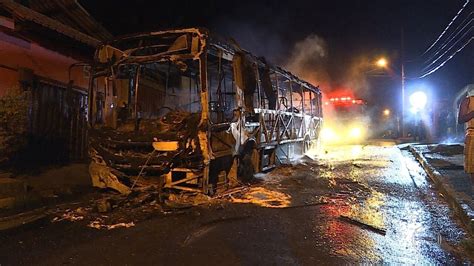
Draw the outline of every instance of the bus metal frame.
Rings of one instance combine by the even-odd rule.
[[[89,93],[88,113],[90,144],[89,153],[91,157],[90,172],[94,186],[113,188],[123,193],[130,193],[140,175],[154,176],[153,171],[157,169],[161,187],[166,188],[213,194],[219,189],[225,189],[237,182],[241,171],[251,168],[251,173],[266,171],[281,163],[291,160],[292,156],[306,151],[319,140],[319,133],[323,120],[322,116],[321,91],[316,87],[300,79],[284,69],[266,63],[265,59],[256,57],[241,48],[236,44],[222,42],[210,37],[207,29],[192,28],[186,29],[155,32],[127,36],[102,45],[98,47],[93,65]],[[137,65],[136,76],[134,80],[135,97],[140,93],[139,83],[141,65],[156,62],[167,62],[180,64],[185,60],[197,61],[199,80],[195,82],[199,88],[200,102],[199,122],[197,126],[197,134],[186,141],[181,140],[171,141],[154,137],[138,144],[153,147],[152,152],[134,165],[138,174],[126,175],[115,161],[128,161],[121,150],[114,148],[134,144],[134,140],[118,140],[101,128],[96,127],[97,122],[95,116],[97,112],[106,112],[108,107],[97,107],[98,95],[94,79],[103,77],[107,80],[115,80],[115,68],[120,65]],[[194,169],[180,165],[180,149],[187,149],[198,155],[200,167]],[[250,77],[255,77],[255,87],[251,94],[245,94],[245,84],[242,80],[248,79],[249,68],[253,72]],[[172,163],[155,164],[151,162],[163,154],[173,154]],[[271,89],[275,95],[268,91],[264,91],[262,83],[263,78],[271,79]],[[160,42],[153,42],[154,37],[171,40],[164,52]],[[222,92],[222,81],[231,83],[231,92]],[[138,117],[137,99],[135,99],[134,116]],[[225,112],[233,117],[225,119]],[[106,91],[109,82],[105,81],[104,85]],[[276,106],[272,110],[270,100]],[[232,72],[222,70],[225,66]],[[124,49],[121,43],[129,45]],[[113,113],[117,110],[107,110]]]

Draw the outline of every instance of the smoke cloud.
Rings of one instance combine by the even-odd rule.
[[[335,57],[331,58],[328,52],[328,47],[326,41],[321,37],[315,34],[310,34],[303,39],[295,43],[289,55],[289,59],[285,62],[285,68],[305,80],[316,86],[319,86],[323,92],[328,93],[335,91],[351,91],[355,97],[364,98],[368,95],[369,87],[367,72],[373,68],[370,59],[364,56],[355,57],[349,62],[337,62]],[[340,66],[335,67],[336,63]],[[340,67],[341,65],[346,67]]]
[[[295,43],[290,54],[289,60],[285,64],[285,68],[304,80],[305,80],[316,86],[320,86],[324,91],[331,87],[331,79],[327,69],[328,54],[326,42],[322,38],[315,34],[311,34],[302,40]]]
[[[241,21],[231,21],[223,19],[214,25],[218,32],[227,37],[231,37],[237,41],[243,48],[250,51],[257,56],[264,56],[268,62],[274,63],[283,67],[302,79],[320,88],[327,95],[334,91],[344,90],[345,91],[351,90],[355,97],[365,98],[369,89],[366,72],[372,68],[370,61],[367,57],[355,57],[352,59],[342,59],[336,55],[330,55],[328,44],[325,39],[317,34],[312,33],[301,39],[293,44],[289,44],[283,36],[281,32],[273,30],[258,24]]]
[[[362,98],[366,98],[370,90],[370,83],[368,82],[368,78],[369,72],[373,71],[373,65],[370,59],[364,56],[356,57],[355,56],[343,76],[344,77],[342,81],[344,87],[349,88],[355,93],[357,97]]]
[[[340,61],[337,56],[330,56],[328,52],[328,47],[326,41],[316,34],[310,34],[303,39],[295,43],[290,53],[287,61],[285,67],[294,74],[316,86],[319,86],[323,93],[323,98],[336,97],[344,95],[360,99],[366,99],[370,90],[368,79],[368,75],[374,68],[369,58],[365,56],[354,57],[348,60]],[[339,119],[345,119],[343,114],[340,118],[332,105],[324,105],[324,109],[325,123],[330,127],[335,124],[342,123]],[[354,113],[353,122],[358,122],[367,125],[370,123],[374,110],[366,110],[366,112],[358,112]]]

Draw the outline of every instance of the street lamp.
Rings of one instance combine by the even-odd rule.
[[[409,99],[412,109],[415,113],[419,111],[424,109],[427,103],[427,96],[424,92],[420,91],[417,91],[410,95]]]
[[[388,61],[384,58],[383,57],[381,58],[376,61],[376,65],[379,67],[384,68],[386,68],[388,64]]]
[[[426,106],[428,97],[427,96],[423,91],[417,91],[413,93],[409,96],[409,101],[411,105],[410,111],[413,113],[415,121],[414,124],[414,133],[415,141],[416,141],[418,137],[418,140],[422,140],[424,139],[424,135],[422,122],[421,120],[423,116],[423,110]]]
[[[404,123],[405,113],[405,72],[403,58],[402,59],[400,72],[401,84],[401,106],[402,104],[400,119],[397,119],[398,123],[398,129],[401,134],[402,137],[405,137],[406,135]],[[392,73],[393,69],[389,68],[389,63],[387,59],[383,57],[380,57],[375,63],[376,66],[380,68],[389,69]]]

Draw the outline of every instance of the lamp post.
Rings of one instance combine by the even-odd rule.
[[[401,71],[400,75],[401,81],[401,114],[399,119],[397,119],[398,126],[397,126],[402,137],[405,137],[406,135],[404,120],[405,116],[405,79],[406,79],[405,75],[405,71],[403,59],[402,57],[401,67]],[[387,59],[383,57],[378,59],[375,63],[377,67],[384,68],[388,68],[389,63]]]

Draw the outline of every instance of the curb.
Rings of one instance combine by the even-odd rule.
[[[45,206],[37,209],[30,211],[5,217],[0,218],[0,232],[3,231],[12,229],[39,221],[47,217]]]
[[[471,235],[474,235],[474,214],[471,208],[467,204],[456,198],[456,193],[454,189],[452,189],[450,185],[442,182],[442,176],[434,167],[430,165],[425,157],[420,153],[411,145],[409,145],[410,152],[414,155],[417,160],[422,166],[430,178],[434,183],[437,189],[441,192],[448,203],[455,213],[461,220]]]

